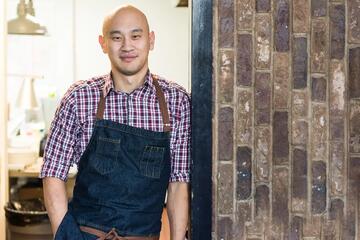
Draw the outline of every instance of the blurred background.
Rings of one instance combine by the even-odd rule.
[[[45,138],[58,103],[62,96],[73,82],[108,73],[110,69],[108,58],[102,51],[98,43],[98,36],[101,32],[103,17],[114,8],[122,4],[130,4],[139,8],[147,15],[150,27],[156,34],[155,48],[150,54],[150,71],[177,83],[189,91],[190,13],[187,1],[169,0],[135,0],[131,1],[113,0],[98,1],[92,0],[0,0],[1,22],[7,26],[7,35],[2,27],[5,44],[0,41],[5,58],[5,63],[0,62],[2,71],[7,72],[3,83],[6,99],[0,110],[7,127],[2,130],[1,147],[8,154],[6,163],[2,162],[1,197],[2,208],[6,204],[6,219],[8,239],[52,239],[42,201],[42,185],[37,177],[41,166],[43,149]],[[68,193],[70,198],[76,169],[71,169],[68,184]],[[0,240],[5,238],[4,221],[0,222]]]

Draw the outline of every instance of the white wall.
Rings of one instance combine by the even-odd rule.
[[[108,61],[107,56],[103,54],[97,40],[98,36],[101,32],[103,17],[114,8],[122,4],[131,4],[139,8],[147,15],[150,27],[155,33],[156,37],[155,44],[155,48],[150,54],[150,60],[149,65],[151,71],[178,83],[189,90],[189,55],[190,51],[189,46],[189,15],[190,13],[189,8],[175,8],[170,0],[134,0],[130,1],[114,0],[109,0],[101,1],[100,5],[98,0],[76,0],[75,12],[76,20],[75,32],[76,58],[76,79],[86,79],[92,76],[106,73],[110,71],[110,67]]]

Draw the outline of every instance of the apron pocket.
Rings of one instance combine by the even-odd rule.
[[[142,157],[140,161],[140,170],[142,175],[152,178],[160,178],[161,172],[163,165],[163,160],[165,151],[165,147],[151,146],[145,146]]]
[[[100,172],[102,174],[107,174],[115,170],[118,165],[117,158],[118,153],[120,149],[120,139],[113,139],[109,138],[99,137],[97,140],[96,148],[96,152],[95,156],[90,156],[90,164],[94,167],[96,171]]]

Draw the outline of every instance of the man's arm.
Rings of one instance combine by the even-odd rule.
[[[185,182],[170,182],[168,189],[167,206],[167,210],[169,218],[170,230],[171,237],[169,238],[172,240],[184,240],[185,238],[186,229],[188,224],[189,200],[188,186],[189,184]]]
[[[77,137],[80,127],[78,123],[76,97],[75,90],[80,83],[75,83],[67,92],[62,99],[56,111],[54,118],[52,122],[44,152],[43,163],[39,177],[43,179],[43,186],[45,205],[51,222],[53,234],[55,234],[67,210],[68,199],[67,197],[65,184],[70,166],[74,163],[78,155],[76,151],[76,144],[80,141]]]
[[[55,234],[63,218],[67,211],[68,206],[68,198],[67,198],[65,182],[60,179],[52,177],[44,177],[43,180],[43,186],[45,205],[51,224],[53,234]]]

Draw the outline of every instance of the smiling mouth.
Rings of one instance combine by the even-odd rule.
[[[131,62],[135,59],[136,59],[137,56],[131,55],[126,55],[124,56],[120,56],[120,59],[125,62]]]

